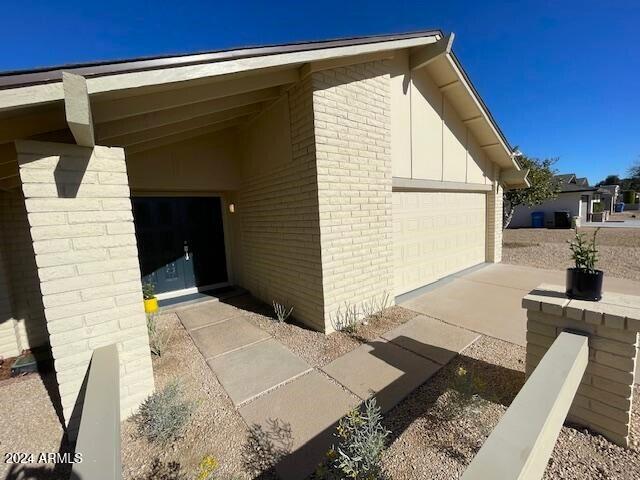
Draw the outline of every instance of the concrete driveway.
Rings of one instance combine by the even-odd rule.
[[[542,283],[565,285],[565,271],[548,270],[505,264],[491,264],[454,275],[427,288],[424,293],[400,300],[400,305],[406,308],[476,332],[523,346],[526,346],[526,312],[521,306],[521,298]],[[640,295],[640,282],[605,276],[604,289],[620,293]],[[640,363],[636,372],[636,379],[640,381]]]

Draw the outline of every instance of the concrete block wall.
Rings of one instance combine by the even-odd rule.
[[[638,336],[640,329],[640,297],[610,293],[605,293],[600,303],[566,299],[563,287],[544,285],[539,287],[523,299],[523,307],[527,309],[527,339],[526,372],[528,378],[557,336],[563,331],[582,332],[589,337],[589,362],[567,418],[570,422],[586,426],[622,446],[628,447],[635,368],[637,360]]]
[[[5,267],[5,272],[9,285],[9,292],[14,323],[17,347],[19,351],[44,345],[48,343],[48,335],[41,295],[40,286],[34,254],[30,229],[26,213],[24,196],[19,188],[8,192],[0,192],[0,248],[3,252]]]
[[[320,234],[318,214],[318,193],[313,122],[312,90],[311,79],[307,77],[290,89],[288,95],[290,124],[281,128],[290,128],[291,144],[291,160],[268,167],[258,175],[247,174],[243,179],[241,188],[234,197],[236,204],[236,213],[230,217],[234,227],[234,237],[240,241],[240,253],[234,256],[241,265],[234,265],[236,281],[269,305],[274,299],[294,307],[293,315],[299,320],[318,330],[324,330],[322,276],[320,250]]]
[[[46,319],[65,419],[70,420],[93,350],[98,347],[115,343],[119,350],[121,410],[123,419],[132,413],[153,390],[154,386],[145,315],[142,301],[141,280],[124,153],[122,149],[96,146],[92,149],[71,145],[40,142],[16,142],[22,184]]]
[[[5,264],[3,250],[1,246],[2,242],[0,240],[0,358],[6,358],[16,356],[20,353],[21,349],[18,340],[16,329],[16,323],[12,313],[10,284]]]
[[[503,215],[503,189],[498,182],[494,180],[491,191],[487,193],[487,219],[486,242],[486,262],[498,263],[502,261],[502,247],[503,237],[502,233]],[[494,178],[498,178],[499,174],[499,169],[494,166]]]
[[[332,331],[336,317],[349,305],[362,310],[363,304],[387,296],[393,302],[392,198],[390,92],[390,68],[384,60],[312,73],[313,109],[315,133],[321,247],[322,251],[322,275],[324,298],[325,331]]]

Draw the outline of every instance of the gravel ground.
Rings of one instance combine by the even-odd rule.
[[[503,262],[513,264],[544,268],[560,269],[573,266],[567,242],[573,235],[573,230],[549,229],[506,229],[503,234]],[[622,228],[601,228],[597,235],[597,241],[600,259],[598,265],[606,274],[616,277],[640,281],[640,229]],[[589,237],[594,232],[594,228],[581,228],[580,232],[585,232]]]
[[[41,453],[53,453],[61,450],[63,435],[63,429],[47,392],[45,385],[52,377],[35,373],[20,377],[0,381],[0,403],[2,410],[0,417],[0,452],[2,456],[0,464],[0,478],[15,479],[21,478],[30,479],[66,479],[69,471],[68,465],[61,465],[54,473],[54,466],[49,464],[12,465],[4,463],[4,454],[10,452],[16,453],[20,452],[37,455]]]
[[[158,316],[159,329],[169,329],[173,332],[165,353],[159,358],[153,356],[153,366],[156,389],[160,389],[173,379],[179,379],[185,399],[193,402],[195,409],[181,438],[166,447],[157,446],[138,436],[133,418],[124,422],[122,428],[122,446],[123,476],[124,480],[168,480],[174,478],[157,471],[151,474],[151,467],[156,458],[163,466],[175,461],[180,464],[180,470],[189,479],[195,478],[200,461],[207,455],[213,456],[219,463],[218,478],[249,478],[242,469],[241,449],[246,439],[246,425],[236,410],[226,393],[182,326],[175,314]]]
[[[391,444],[385,455],[384,466],[393,480],[406,480],[418,478],[441,479],[455,479],[461,475],[506,410],[524,382],[524,368],[525,348],[487,337],[483,337],[442,370],[427,383],[412,393],[408,398],[387,414],[384,424],[392,431]],[[640,471],[640,410],[635,402],[632,418],[632,447],[627,450],[610,443],[602,437],[581,429],[563,427],[545,474],[544,479],[637,479]],[[460,401],[455,389],[457,373],[460,367],[466,370],[465,378],[469,378],[474,392],[478,394],[477,399],[469,402]],[[634,397],[638,398],[640,387],[636,386]],[[452,415],[456,410],[461,414]]]

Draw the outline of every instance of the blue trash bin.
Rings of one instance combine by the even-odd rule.
[[[625,204],[623,202],[619,202],[614,205],[614,211],[618,213],[623,212],[624,212],[624,208]]]
[[[543,228],[544,226],[544,212],[538,211],[536,212],[532,212],[531,215],[531,223],[533,228]]]

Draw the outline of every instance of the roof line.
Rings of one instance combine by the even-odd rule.
[[[232,60],[251,57],[350,46],[371,43],[378,43],[437,35],[443,35],[441,30],[434,29],[396,34],[387,34],[351,37],[314,41],[306,41],[260,46],[251,46],[202,52],[199,53],[142,57],[112,61],[81,63],[14,71],[0,72],[0,89],[13,88],[42,84],[61,81],[63,71],[69,72],[88,77],[98,77],[107,75],[190,65]]]

